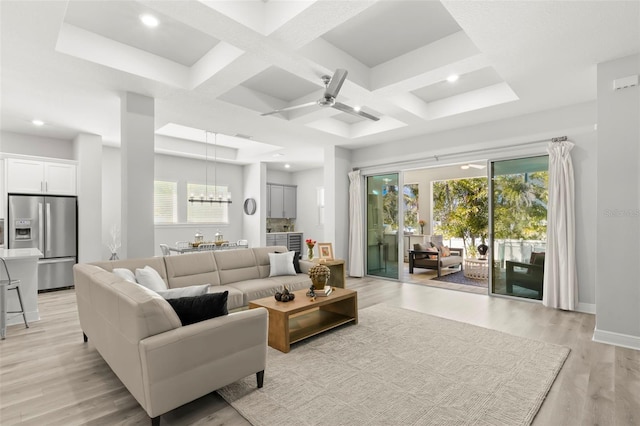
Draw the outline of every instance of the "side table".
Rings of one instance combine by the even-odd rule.
[[[463,273],[465,277],[472,279],[476,279],[481,280],[488,279],[488,274],[489,270],[488,265],[488,259],[484,259],[464,258],[464,269]]]

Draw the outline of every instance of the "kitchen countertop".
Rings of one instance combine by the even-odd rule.
[[[7,259],[18,259],[39,258],[43,256],[40,250],[33,248],[28,248],[8,249],[0,248],[0,257]]]

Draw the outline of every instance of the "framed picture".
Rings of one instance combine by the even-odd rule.
[[[318,243],[319,257],[321,259],[329,260],[333,260],[333,254],[332,243]]]

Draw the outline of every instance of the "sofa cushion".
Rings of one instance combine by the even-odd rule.
[[[292,275],[296,275],[296,272],[293,263],[295,252],[291,251],[292,252],[280,253],[270,253],[268,254],[270,261],[270,273],[269,277],[283,276]]]
[[[163,298],[167,299],[173,299],[185,297],[193,297],[202,295],[207,294],[210,284],[204,284],[202,285],[182,287],[157,291]]]
[[[303,274],[299,274],[295,276],[283,276],[279,277],[250,280],[229,284],[229,286],[236,288],[243,293],[243,305],[247,305],[250,301],[266,297],[271,297],[278,291],[282,291],[284,285],[291,291],[309,288],[311,284],[309,277]]]
[[[149,266],[155,269],[166,283],[166,269],[163,257],[150,257],[148,258],[142,258],[126,259],[110,261],[106,261],[92,262],[91,264],[99,267],[109,272],[112,272],[114,268],[126,268],[133,272],[138,268],[144,268],[145,266]]]
[[[189,253],[176,256],[165,256],[165,260],[168,284],[170,288],[176,288],[196,285],[209,284],[213,286],[221,285],[218,274],[218,267],[215,259],[211,251],[202,251],[204,252]]]
[[[260,277],[254,254],[253,249],[239,249],[237,250],[226,250],[212,251],[217,265],[221,286],[240,281],[256,279]]]
[[[166,283],[161,277],[159,273],[153,268],[149,266],[145,266],[144,268],[137,268],[135,272],[136,280],[137,283],[151,290],[156,292],[167,289]]]
[[[117,276],[128,281],[135,283],[137,283],[137,281],[135,275],[131,270],[124,268],[114,268],[112,272]]]
[[[221,285],[217,286],[209,286],[208,293],[221,293],[227,290],[228,294],[227,301],[227,306],[228,310],[232,310],[244,307],[244,296],[242,292],[236,288],[235,288],[230,285]]]
[[[265,278],[269,277],[270,273],[270,262],[268,254],[280,252],[280,253],[289,252],[288,248],[284,246],[269,246],[267,247],[260,247],[251,249],[254,254],[255,259],[258,269],[259,273],[259,277],[255,278]]]
[[[167,300],[171,306],[176,312],[181,321],[184,326],[228,314],[227,303],[228,291],[220,293],[210,293],[194,297],[186,297],[174,299]]]

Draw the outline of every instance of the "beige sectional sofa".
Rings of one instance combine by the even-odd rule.
[[[286,247],[271,247],[215,252],[205,252],[171,256],[80,264],[74,265],[74,277],[80,323],[86,341],[89,339],[111,368],[152,419],[152,424],[159,424],[161,415],[184,404],[249,375],[255,374],[261,388],[266,362],[268,315],[265,309],[242,310],[251,300],[273,294],[285,285],[292,289],[306,288],[310,283],[308,275],[270,277],[269,252],[287,252]],[[115,268],[126,268],[133,271],[148,265],[155,269],[170,288],[182,287],[210,283],[209,292],[229,291],[228,308],[237,312],[185,326],[167,301],[156,293],[138,284],[124,280],[111,272]]]

